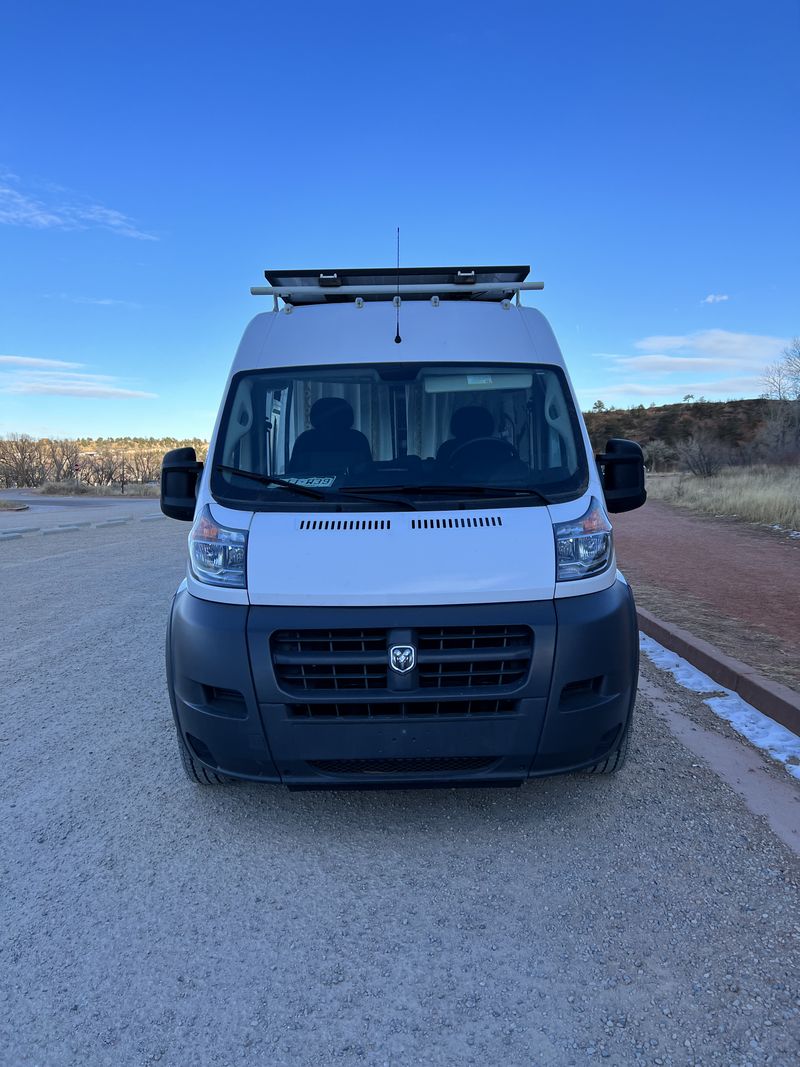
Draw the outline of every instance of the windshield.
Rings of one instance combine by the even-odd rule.
[[[343,365],[244,372],[233,379],[221,422],[214,459],[211,485],[214,496],[226,505],[257,510],[273,506],[316,509],[329,503],[363,510],[373,495],[377,505],[390,509],[419,496],[428,508],[439,497],[451,507],[460,497],[473,503],[507,497],[511,502],[537,504],[574,498],[586,488],[588,474],[578,419],[561,369],[533,364],[420,363]]]

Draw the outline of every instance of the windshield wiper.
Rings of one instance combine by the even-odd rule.
[[[547,504],[552,504],[551,499],[537,489],[530,487],[519,487],[464,485],[401,485],[397,486],[357,486],[351,492],[379,494],[394,492],[427,495],[477,495],[489,497],[518,496],[534,496]],[[339,491],[345,493],[351,493],[350,488],[344,488]]]
[[[222,464],[217,464],[215,469],[246,477],[265,485],[275,485],[317,500],[331,501],[342,492],[347,492],[348,499],[359,499],[369,502],[373,502],[373,498],[368,495],[359,495],[358,490],[334,490],[327,492],[315,489],[275,476],[262,474]],[[409,510],[417,510],[415,506],[410,500],[401,497],[385,499],[386,503],[396,504]]]
[[[235,467],[217,463],[216,469],[238,475],[258,482],[264,485],[275,485],[317,500],[327,500],[329,495],[321,491],[286,480],[279,477],[249,471]]]

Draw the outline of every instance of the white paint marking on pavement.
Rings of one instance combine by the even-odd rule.
[[[4,532],[0,533],[0,540],[8,540],[21,538],[22,534],[18,531],[14,532]]]
[[[700,694],[714,694],[703,700],[716,715],[726,721],[739,733],[779,762],[783,763],[788,773],[800,781],[800,738],[743,700],[739,695],[715,682],[686,661],[644,634],[640,632],[640,647],[651,662],[658,668],[669,672],[682,687]]]
[[[98,522],[94,524],[96,528],[115,526],[129,522],[131,518],[129,515],[128,517],[112,519]]]
[[[167,516],[163,514],[155,514],[142,517],[140,521],[144,522],[148,522],[166,520]]]
[[[65,532],[73,532],[79,530],[81,527],[74,525],[63,525],[44,529],[43,529],[41,534],[46,535]]]

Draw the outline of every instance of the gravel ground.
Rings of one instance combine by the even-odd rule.
[[[798,861],[732,789],[681,745],[644,698],[640,699],[632,760],[616,779],[567,778],[531,782],[521,790],[304,793],[245,785],[211,791],[191,786],[179,769],[162,670],[164,625],[170,597],[181,576],[187,526],[142,520],[45,536],[38,532],[0,543],[2,722],[4,845],[0,857],[0,1065],[344,1065],[719,1064],[795,1064],[800,1037]],[[671,706],[698,715],[696,696],[667,688]]]

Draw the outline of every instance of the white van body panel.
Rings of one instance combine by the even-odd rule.
[[[268,367],[322,365],[344,363],[434,360],[505,362],[539,362],[564,367],[564,361],[549,323],[537,309],[482,302],[442,302],[437,308],[427,301],[409,301],[400,306],[401,345],[395,342],[396,310],[390,302],[365,303],[360,309],[349,303],[313,306],[259,314],[248,325],[237,352],[231,373]]]
[[[553,599],[555,582],[555,558],[552,525],[546,506],[496,510],[412,512],[319,513],[315,516],[280,513],[257,513],[251,525],[247,566],[249,595],[251,604],[340,606],[473,604]],[[387,523],[388,529],[324,529],[325,523],[346,525],[358,518]],[[447,524],[463,520],[497,521],[491,525],[450,528]],[[426,520],[443,524],[438,528],[412,528],[412,520]],[[301,529],[301,522],[310,519],[322,522],[323,528]]]

